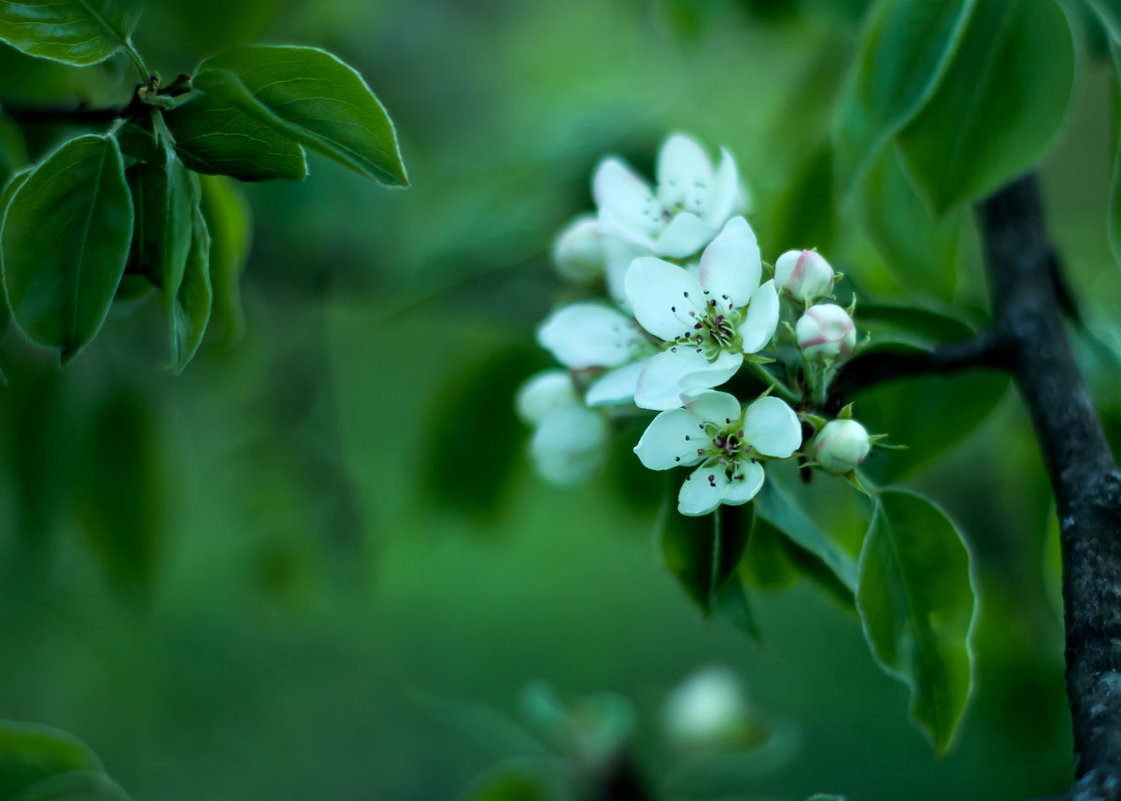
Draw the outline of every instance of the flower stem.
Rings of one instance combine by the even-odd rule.
[[[802,401],[802,395],[791,388],[770,373],[762,364],[748,360],[745,363],[750,372],[765,382],[780,396],[786,401],[796,403]]]
[[[708,604],[709,612],[713,611],[716,601],[716,595],[719,588],[719,576],[721,560],[723,519],[721,506],[717,506],[713,513],[713,548],[708,595]]]

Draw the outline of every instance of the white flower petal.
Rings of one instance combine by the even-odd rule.
[[[663,227],[662,208],[647,183],[617,158],[608,158],[600,162],[593,177],[592,193],[598,209],[629,239],[633,236],[640,238],[648,237]]]
[[[610,370],[595,380],[589,387],[585,397],[585,402],[590,406],[601,406],[633,403],[634,396],[639,376],[646,365],[647,359],[643,359]]]
[[[726,352],[721,353],[713,363],[692,347],[681,345],[659,353],[649,360],[639,378],[635,391],[635,404],[641,408],[656,410],[671,409],[682,405],[682,394],[694,395],[698,391],[722,384],[734,375],[742,364],[743,355]]]
[[[718,391],[707,390],[701,392],[684,394],[683,401],[685,407],[702,421],[709,421],[724,425],[740,419],[742,415],[742,411],[739,401],[731,394]]]
[[[654,251],[658,254],[673,258],[685,258],[695,253],[711,241],[717,230],[695,214],[688,212],[682,212],[677,214],[655,239]]]
[[[779,398],[768,396],[757,400],[747,407],[744,417],[744,438],[753,449],[765,455],[780,458],[787,458],[796,451],[802,442],[802,427],[793,409]]]
[[[742,215],[729,220],[718,235],[705,249],[700,260],[699,282],[711,300],[715,298],[723,311],[747,306],[752,294],[758,288],[762,270],[761,255],[754,232]]]
[[[632,360],[642,342],[642,336],[627,317],[614,309],[595,303],[573,303],[556,310],[544,321],[537,333],[538,342],[565,366],[575,369],[601,366],[614,367]]]
[[[722,466],[701,467],[694,470],[685,480],[679,492],[678,501],[678,512],[684,515],[697,516],[707,514],[715,510],[723,500],[729,482]]]
[[[615,304],[625,311],[631,312],[631,307],[625,292],[625,275],[631,263],[638,257],[651,256],[651,251],[612,235],[604,234],[602,238],[602,246],[605,262],[605,276],[608,294]]]
[[[709,193],[707,205],[703,218],[712,228],[718,228],[732,215],[741,204],[741,187],[735,160],[725,148],[721,148],[721,160],[716,172]],[[746,208],[746,200],[742,205]]]
[[[603,238],[598,221],[593,214],[583,214],[571,221],[556,237],[551,250],[552,262],[557,272],[563,279],[576,283],[586,283],[594,280],[604,274],[606,256],[603,245]]]
[[[756,353],[768,344],[774,335],[779,321],[779,299],[773,280],[768,280],[752,294],[744,320],[737,331],[742,339],[742,348],[744,353]]]
[[[604,462],[607,455],[608,427],[603,415],[581,406],[572,406],[552,413],[545,417],[535,431],[530,443],[530,452],[535,468],[546,481],[560,485],[570,485],[579,483],[590,477]]]
[[[702,147],[691,137],[678,133],[670,136],[660,148],[657,166],[658,198],[664,207],[672,212],[678,210],[686,211],[701,215],[705,209],[714,177],[712,163]]]
[[[740,505],[748,502],[754,498],[761,488],[764,482],[764,470],[758,463],[751,461],[737,463],[736,469],[726,487],[723,498],[723,503],[730,505]]]
[[[680,267],[652,257],[642,257],[634,260],[629,267],[625,276],[624,287],[627,298],[640,325],[654,335],[666,341],[672,341],[692,331],[695,318],[703,314],[703,292],[697,280]]]
[[[537,425],[549,414],[558,409],[580,404],[571,376],[565,369],[551,369],[536,373],[524,382],[518,390],[515,399],[515,408],[520,418],[529,425]]]
[[[647,428],[633,450],[645,467],[655,470],[664,470],[679,466],[689,466],[697,463],[711,445],[711,440],[704,432],[703,426],[695,415],[684,409],[674,409],[658,414]]]

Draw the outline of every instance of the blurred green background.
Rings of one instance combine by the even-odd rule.
[[[605,474],[583,488],[551,489],[533,476],[510,399],[520,380],[549,361],[533,347],[532,328],[564,292],[546,261],[553,232],[591,204],[588,183],[598,157],[615,151],[648,172],[659,141],[673,129],[731,149],[753,193],[752,219],[769,262],[787,248],[818,246],[869,298],[934,300],[982,317],[985,297],[970,220],[950,220],[951,242],[927,272],[892,268],[852,224],[853,210],[834,213],[827,144],[832,99],[855,42],[863,2],[569,0],[565,2],[206,0],[149,5],[137,43],[169,75],[236,40],[290,42],[327,47],[360,69],[396,121],[413,188],[387,193],[315,155],[306,183],[250,186],[255,241],[243,284],[248,326],[241,341],[209,341],[182,377],[165,370],[158,303],[122,312],[66,371],[10,332],[0,354],[10,385],[0,392],[0,717],[58,726],[86,740],[135,799],[455,799],[482,771],[520,752],[489,711],[517,720],[520,688],[542,678],[568,699],[606,689],[626,695],[638,706],[637,760],[656,779],[667,771],[657,723],[665,692],[698,666],[723,662],[742,674],[761,713],[791,730],[789,759],[736,760],[676,786],[679,797],[801,797],[822,790],[857,799],[966,799],[1042,795],[1065,786],[1071,770],[1069,725],[1062,688],[1061,629],[1043,566],[1051,512],[1041,462],[1019,403],[1002,382],[967,375],[938,383],[910,382],[873,414],[873,424],[915,415],[914,398],[937,392],[958,428],[925,430],[931,449],[884,470],[944,504],[973,543],[984,608],[976,637],[978,687],[955,749],[941,761],[907,719],[907,690],[876,669],[854,617],[808,584],[752,596],[765,640],[761,648],[724,623],[702,619],[659,562],[651,534],[662,484],[639,471],[624,441]],[[1118,274],[1105,243],[1104,208],[1111,155],[1107,69],[1093,60],[1093,39],[1076,24],[1084,70],[1069,125],[1042,174],[1053,227],[1096,339],[1118,343]],[[5,52],[0,53],[0,100],[126,102],[131,88],[122,62],[76,72]],[[1108,348],[1082,337],[1081,352],[1117,434],[1118,401]],[[63,131],[28,130],[34,154],[50,147]],[[979,423],[963,444],[941,453],[960,431]]]

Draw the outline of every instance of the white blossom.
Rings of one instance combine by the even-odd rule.
[[[584,406],[567,370],[553,369],[540,372],[528,378],[516,394],[515,407],[520,417],[534,429],[530,442],[529,453],[535,469],[548,482],[560,485],[574,485],[586,480],[600,468],[608,455],[609,427],[602,413]]]
[[[653,189],[618,158],[610,157],[600,163],[593,178],[593,192],[603,230],[662,257],[683,258],[695,253],[708,243],[735,211],[743,196],[735,163],[728,151],[722,148],[720,163],[715,168],[701,146],[691,137],[679,133],[669,136],[660,149],[657,162],[657,188]]]
[[[686,269],[653,257],[636,258],[626,273],[625,291],[637,321],[647,331],[667,344],[664,350],[649,360],[639,376],[634,398],[638,407],[664,411],[679,406],[681,393],[718,386],[733,376],[743,363],[744,355],[758,352],[772,339],[779,320],[779,301],[773,280],[760,284],[763,266],[755,236],[744,217],[733,217],[703,252],[696,277]]]
[[[794,411],[782,400],[769,396],[758,399],[743,410],[735,396],[720,391],[703,391],[691,396],[683,396],[684,407],[662,412],[649,425],[634,450],[644,466],[658,471],[680,466],[697,466],[685,480],[678,496],[678,511],[685,515],[702,515],[713,511],[722,503],[732,505],[748,503],[758,493],[764,481],[764,472],[758,457],[787,458],[802,444],[801,426]]]

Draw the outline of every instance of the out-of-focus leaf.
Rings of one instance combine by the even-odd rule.
[[[128,795],[112,780],[102,773],[87,771],[74,771],[53,776],[26,788],[16,795],[11,797],[9,801],[129,801]]]
[[[889,331],[933,342],[952,342],[966,339],[975,335],[975,330],[969,323],[947,310],[942,311],[928,307],[909,304],[877,303],[860,303],[856,315],[861,327],[882,328]]]
[[[164,294],[167,305],[171,327],[171,365],[176,372],[182,371],[194,356],[203,339],[210,317],[213,298],[210,274],[210,259],[211,241],[206,221],[197,205],[191,212],[191,232],[190,245],[182,278],[173,294],[169,285],[164,287]]]
[[[479,518],[492,517],[499,509],[515,469],[520,461],[525,434],[523,426],[514,419],[512,400],[521,382],[540,366],[538,351],[525,346],[508,346],[490,353],[468,367],[439,394],[427,418],[432,421],[421,451],[425,455],[421,485],[427,498],[433,503]]]
[[[1098,16],[1114,43],[1121,43],[1121,0],[1086,0],[1087,4]]]
[[[462,801],[550,801],[555,798],[538,775],[528,768],[519,766],[500,769],[489,773],[477,781],[464,797]]]
[[[850,591],[854,591],[857,585],[857,567],[855,561],[837,545],[801,507],[798,502],[787,489],[783,488],[772,470],[756,500],[756,514],[795,543],[800,548],[808,552],[821,561],[836,577],[839,582]]]
[[[0,236],[2,236],[5,216],[8,205],[18,189],[27,181],[31,173],[31,169],[26,169],[11,176],[0,192]],[[11,321],[11,314],[6,292],[2,282],[0,282],[0,338],[6,333]],[[0,252],[0,266],[2,266],[2,252]],[[0,382],[4,375],[0,372]]]
[[[81,741],[66,732],[38,725],[5,721],[0,721],[0,799],[8,799],[32,785],[55,774],[77,771],[101,772],[102,766],[95,754]]]
[[[834,123],[837,179],[843,198],[849,195],[869,163],[879,152],[919,111],[932,95],[946,71],[974,10],[976,0],[880,0],[871,13],[863,33],[858,53],[846,78],[836,108]]]
[[[217,331],[222,340],[235,341],[243,335],[245,325],[240,288],[241,275],[248,259],[252,238],[252,222],[250,206],[243,193],[231,180],[221,176],[203,176],[200,181],[202,190],[201,209],[211,238],[210,259],[210,279],[213,296],[210,331]]]
[[[747,543],[753,512],[753,505],[733,506],[721,506],[712,514],[696,517],[680,515],[676,509],[676,486],[666,493],[660,512],[657,527],[660,549],[665,566],[675,575],[687,595],[708,615],[718,607],[721,591],[737,569]]]
[[[1114,126],[1117,139],[1109,191],[1107,230],[1110,247],[1116,262],[1121,266],[1121,126]],[[1115,40],[1109,47],[1113,70],[1112,74],[1114,105],[1115,110],[1121,106],[1121,49],[1117,43],[1117,34],[1114,34]],[[1118,15],[1121,23],[1121,2],[1119,2]]]
[[[0,39],[27,54],[77,66],[89,66],[107,59],[121,48],[130,46],[130,38],[139,20],[142,8],[141,0],[17,0],[0,0]]]
[[[175,139],[176,151],[186,166],[197,172],[215,175],[226,175],[248,182],[277,179],[302,180],[307,176],[307,165],[304,150],[298,142],[219,97],[199,92],[186,102],[165,113],[165,120]]]
[[[918,494],[895,489],[882,491],[861,554],[857,606],[868,643],[881,667],[911,687],[911,716],[930,736],[938,753],[944,753],[951,743],[965,709],[972,686],[972,656],[970,636],[976,611],[976,600],[971,578],[969,553],[957,528],[938,507]]]
[[[739,577],[734,575],[725,581],[715,595],[713,607],[717,615],[735,628],[746,634],[757,643],[762,643],[762,635],[758,622],[752,609],[743,583]]]
[[[9,118],[4,116],[2,107],[0,107],[0,186],[4,185],[14,173],[28,164],[28,157],[25,143],[21,129]],[[0,214],[2,214],[2,207],[0,207]]]
[[[876,450],[861,468],[880,484],[886,483],[933,461],[947,450],[964,441],[965,437],[991,414],[1007,391],[1009,380],[1005,375],[977,370],[950,375],[908,377],[881,384],[854,394],[855,416],[871,434],[887,434],[892,444],[907,445],[907,450]]]
[[[802,164],[799,170],[790,180],[789,187],[777,201],[764,212],[767,220],[767,241],[778,250],[796,248],[804,249],[815,248],[827,253],[831,249],[836,231],[836,216],[833,200],[833,164],[831,147],[826,143]]]
[[[1052,0],[977,0],[976,8],[950,66],[932,97],[899,134],[898,142],[907,170],[930,207],[940,214],[963,202],[981,197],[1032,166],[1057,135],[1068,110],[1074,74],[1074,47],[1066,16]]]
[[[288,46],[241,46],[203,62],[192,83],[201,91],[219,97],[303,144],[374,180],[387,185],[406,186],[408,182],[393,124],[381,104],[359,73],[330,53],[315,48]]]
[[[145,398],[125,387],[111,395],[95,413],[90,423],[87,444],[81,451],[88,459],[81,488],[80,510],[83,531],[114,587],[145,594],[152,588],[159,556],[165,497],[163,457],[160,451],[158,424]]]
[[[33,341],[46,346],[62,348],[64,361],[74,356],[101,328],[124,272],[133,233],[133,209],[119,147],[112,137],[86,135],[70,140],[41,163],[15,193],[8,206],[0,239],[5,284],[14,320]]]
[[[927,294],[934,297],[949,299],[956,287],[959,246],[965,211],[956,211],[936,220],[916,192],[903,170],[895,147],[885,147],[871,164],[857,194],[861,225],[895,279],[906,289]]]

